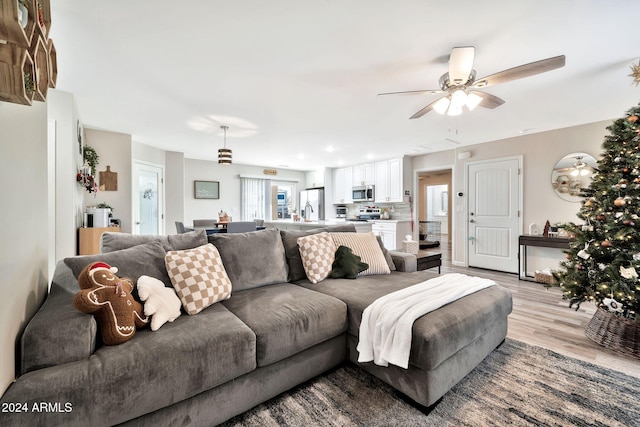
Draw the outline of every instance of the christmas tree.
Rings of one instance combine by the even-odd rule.
[[[590,301],[614,311],[627,318],[640,320],[636,313],[640,313],[640,283],[637,276],[640,266],[640,168],[640,105],[628,110],[626,117],[617,120],[606,129],[611,133],[605,137],[602,155],[595,168],[590,186],[582,190],[583,201],[577,217],[585,222],[580,225],[570,223],[560,226],[576,236],[566,253],[567,260],[561,263],[562,270],[555,273],[556,285],[563,289],[563,297],[578,309],[582,302]]]

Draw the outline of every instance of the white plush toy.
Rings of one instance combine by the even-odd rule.
[[[181,302],[173,289],[166,287],[163,282],[155,278],[142,275],[137,282],[137,287],[140,298],[144,303],[144,312],[146,316],[151,316],[151,322],[150,326],[152,331],[156,331],[166,322],[172,322],[181,315]]]

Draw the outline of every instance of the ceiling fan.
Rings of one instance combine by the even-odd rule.
[[[535,75],[563,67],[565,63],[565,56],[561,55],[533,62],[498,72],[480,79],[476,79],[476,72],[473,68],[475,47],[453,47],[449,59],[449,71],[441,76],[439,80],[440,89],[434,90],[420,90],[382,93],[377,95],[430,94],[446,93],[446,95],[429,104],[414,114],[410,119],[418,118],[432,110],[452,116],[461,115],[464,106],[471,110],[478,106],[492,109],[501,105],[506,101],[494,95],[476,90],[485,87]]]

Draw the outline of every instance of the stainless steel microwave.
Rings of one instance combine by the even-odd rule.
[[[374,185],[366,185],[364,186],[357,186],[353,187],[352,192],[352,198],[353,202],[374,202],[375,198]]]

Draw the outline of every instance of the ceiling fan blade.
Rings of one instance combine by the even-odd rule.
[[[410,119],[414,119],[422,117],[424,115],[432,110],[433,110],[434,103],[435,105],[441,98],[439,98],[439,99],[429,104],[425,107],[420,110],[410,117]]]
[[[456,47],[452,49],[449,61],[449,77],[450,85],[455,86],[459,86],[465,84],[468,80],[473,68],[475,49],[474,47]]]
[[[376,96],[389,95],[404,95],[425,94],[434,94],[441,93],[444,91],[440,90],[416,90],[412,91],[404,91],[394,92],[380,93]]]
[[[478,105],[485,108],[493,109],[505,103],[504,100],[494,95],[485,92],[475,91],[469,91],[470,95],[472,93],[481,97],[482,101]]]
[[[565,56],[563,55],[545,59],[526,64],[502,71],[477,80],[470,86],[474,88],[479,88],[502,83],[535,75],[563,67],[565,64]]]

